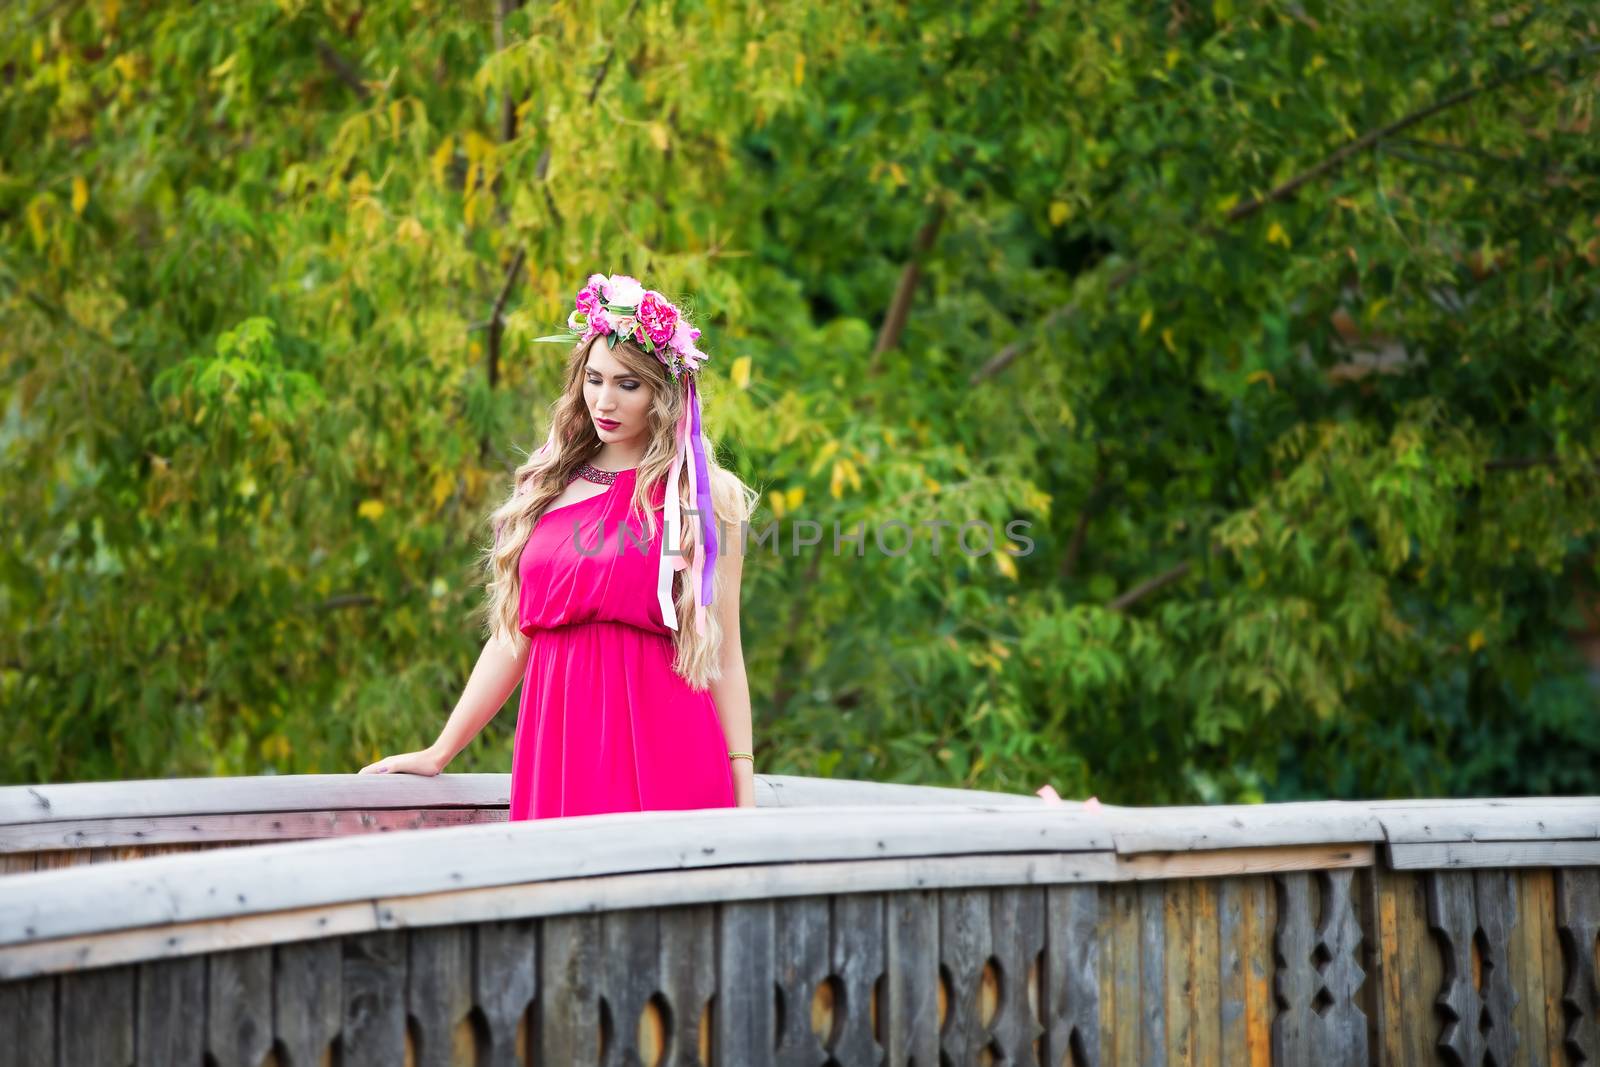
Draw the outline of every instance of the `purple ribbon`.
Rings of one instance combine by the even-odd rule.
[[[699,512],[702,542],[705,547],[705,562],[702,570],[699,603],[703,606],[711,604],[715,562],[718,555],[718,543],[715,528],[715,518],[712,508],[709,470],[704,450],[699,400],[694,378],[690,377],[688,384],[688,398],[691,422],[691,445],[696,475],[696,507]]]

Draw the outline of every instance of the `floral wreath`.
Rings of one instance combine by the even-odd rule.
[[[655,290],[646,290],[639,281],[629,276],[594,273],[575,297],[575,308],[568,317],[566,333],[537,338],[538,342],[583,343],[598,335],[606,336],[609,347],[630,338],[665,365],[676,381],[684,371],[693,373],[708,357],[695,346],[702,332],[686,319],[680,309]]]

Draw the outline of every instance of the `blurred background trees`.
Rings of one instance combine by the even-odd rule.
[[[1300,797],[1600,791],[1600,595],[1597,591],[1600,201],[1600,28],[1589,5],[1468,3],[736,3],[293,0],[251,3],[30,0],[8,7],[0,51],[0,699],[4,781],[350,771],[380,753],[428,744],[456,700],[481,642],[476,554],[512,466],[542,438],[561,350],[527,343],[563,321],[574,289],[592,271],[629,273],[692,304],[706,334],[710,430],[783,532],[782,551],[749,555],[743,616],[760,770],[1034,790],[1136,803]],[[967,557],[922,529],[904,556],[877,551],[875,525],[939,520],[1031,523],[1032,553]],[[514,697],[451,771],[508,769]],[[821,523],[822,544],[793,552],[792,522]],[[833,526],[867,537],[833,554]]]

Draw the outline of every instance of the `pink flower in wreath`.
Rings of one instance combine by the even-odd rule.
[[[681,319],[678,310],[657,292],[647,290],[643,295],[638,308],[638,320],[646,336],[657,346],[668,344],[672,339]]]
[[[613,332],[613,324],[607,312],[597,309],[593,314],[589,315],[586,327],[580,340],[586,341],[597,335],[607,335]]]
[[[630,276],[614,275],[603,284],[602,291],[607,303],[620,307],[637,307],[645,292],[640,282]]]
[[[585,286],[578,293],[575,299],[576,310],[583,313],[592,321],[597,314],[602,313],[600,298],[599,294],[593,286]]]

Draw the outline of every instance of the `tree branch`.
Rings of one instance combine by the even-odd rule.
[[[1188,574],[1191,568],[1191,562],[1186,560],[1166,571],[1142,582],[1107,603],[1107,609],[1111,611],[1122,612],[1147,596],[1179,580]]]
[[[1347,143],[1311,167],[1304,170],[1260,197],[1237,205],[1223,219],[1224,224],[1231,225],[1257,214],[1267,205],[1289,199],[1309,183],[1336,171],[1347,161],[1380,141],[1470,100],[1600,52],[1600,44],[1592,44],[1587,47],[1452,94],[1392,122],[1376,128]],[[999,351],[969,378],[969,384],[977,385],[998,375],[1020,355],[1027,342],[1019,338]],[[1076,314],[1079,302],[1075,300],[1049,313],[1040,323],[1038,329],[1046,329],[1062,319]],[[1107,291],[1112,293],[1137,273],[1140,265],[1136,259],[1108,284]],[[1219,232],[1217,226],[1209,224],[1198,229],[1197,234],[1203,237]]]
[[[324,65],[350,87],[363,100],[370,99],[371,91],[362,79],[359,70],[330,45],[320,39],[316,44],[317,51]]]
[[[871,355],[869,374],[876,375],[881,371],[881,357],[885,352],[898,346],[905,326],[920,277],[923,260],[936,240],[945,216],[945,207],[942,201],[935,203],[927,219],[916,234]]]

